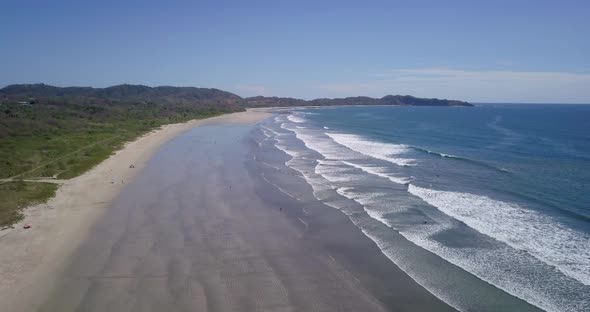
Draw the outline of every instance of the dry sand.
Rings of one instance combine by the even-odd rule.
[[[58,190],[55,197],[46,203],[25,209],[25,219],[12,229],[0,231],[0,301],[2,311],[28,311],[36,309],[45,299],[46,293],[64,270],[64,266],[71,255],[86,238],[89,230],[111,204],[113,200],[144,166],[154,152],[166,141],[196,126],[220,122],[227,123],[253,123],[270,115],[264,110],[249,110],[251,111],[231,114],[179,124],[168,125],[147,134],[126,146],[88,172],[78,177],[64,181]],[[25,223],[33,224],[31,229],[22,229]]]

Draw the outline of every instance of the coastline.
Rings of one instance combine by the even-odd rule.
[[[162,144],[195,127],[219,122],[236,123],[253,123],[270,115],[263,109],[223,115],[201,120],[195,120],[184,123],[167,125],[146,134],[134,141],[127,144],[107,159],[87,172],[77,177],[63,181],[53,198],[46,203],[24,209],[25,218],[12,228],[0,232],[0,301],[6,311],[24,311],[40,304],[44,299],[45,293],[63,270],[67,259],[87,237],[89,230],[96,221],[100,219],[113,200],[142,169],[153,154]],[[32,229],[23,229],[23,225],[28,223],[32,225]]]
[[[152,156],[144,170],[117,197],[89,232],[88,236],[67,262],[67,268],[62,272],[37,311],[131,311],[135,310],[180,311],[388,311],[384,305],[350,267],[331,256],[332,251],[308,234],[298,219],[286,216],[292,211],[299,211],[305,203],[274,201],[283,194],[259,182],[264,172],[248,170],[255,156],[250,148],[258,146],[251,138],[255,126],[250,124],[213,123],[205,127],[197,127],[166,143]],[[408,279],[404,274],[396,275],[389,291],[409,290],[410,296],[393,303],[400,310],[412,310],[413,304],[424,307],[422,300],[433,296]],[[348,224],[341,224],[342,216],[333,221],[343,225],[339,231],[322,233],[321,237],[337,238],[341,234],[351,233],[359,239],[348,243],[354,254],[355,248],[370,245],[378,255],[376,247]],[[430,304],[428,310],[446,310],[444,303]]]
[[[502,310],[539,311],[536,307],[526,301],[492,285],[453,263],[409,240],[404,230],[418,227],[422,228],[447,222],[444,218],[438,223],[438,212],[426,206],[427,212],[417,210],[424,204],[407,194],[407,187],[401,177],[417,176],[415,172],[409,173],[414,167],[402,167],[406,158],[424,159],[423,155],[405,154],[403,159],[374,160],[384,155],[376,151],[375,145],[380,143],[378,151],[390,153],[400,150],[396,144],[367,142],[357,136],[351,139],[357,145],[350,147],[353,143],[335,139],[324,133],[338,130],[338,123],[321,122],[320,114],[310,112],[293,112],[294,116],[278,116],[261,124],[262,131],[260,136],[267,151],[260,156],[268,171],[265,177],[281,191],[290,197],[306,202],[315,199],[326,204],[332,209],[348,216],[355,227],[372,240],[371,246],[377,245],[383,255],[405,273],[436,297],[459,310]],[[314,227],[316,211],[323,215],[322,210],[304,207],[300,217],[310,229]],[[296,181],[309,185],[313,190],[313,198],[309,195],[312,191],[299,191],[293,186]],[[275,156],[264,159],[264,154],[271,154],[276,146],[284,157],[279,159]],[[365,151],[372,148],[374,158],[370,165]],[[327,223],[320,221],[319,229],[329,234]],[[401,296],[400,300],[391,300],[394,308],[396,301],[401,302],[408,296]],[[426,179],[436,174],[426,174],[418,177]],[[391,289],[395,283],[386,283],[385,289]],[[345,239],[340,242],[335,239],[333,243],[344,244]],[[380,281],[384,274],[375,274]],[[356,256],[353,252],[349,252],[348,258]],[[337,215],[325,220],[334,220]],[[351,166],[347,161],[355,161]],[[359,264],[366,263],[364,258]],[[406,221],[411,226],[404,226]],[[389,293],[384,292],[384,299]],[[442,159],[434,157],[435,161]],[[295,176],[299,179],[288,178]]]
[[[287,156],[275,151],[259,151],[248,165],[249,170],[256,181],[256,193],[265,201],[276,207],[284,207],[283,211],[285,216],[300,229],[301,239],[307,243],[314,252],[326,258],[358,286],[381,302],[386,311],[458,311],[453,306],[445,302],[432,293],[386,256],[376,243],[354,224],[353,220],[348,215],[329,206],[315,198],[313,189],[295,170],[279,164],[290,160]]]

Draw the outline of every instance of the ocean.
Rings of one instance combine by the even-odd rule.
[[[590,105],[482,104],[475,107],[334,107],[285,110],[258,126],[260,148],[271,148],[288,157],[286,162],[272,165],[289,167],[312,188],[315,199],[346,214],[355,226],[374,242],[390,260],[431,293],[459,310],[518,310],[522,301],[547,311],[590,311]],[[295,198],[306,195],[270,180],[282,192]]]

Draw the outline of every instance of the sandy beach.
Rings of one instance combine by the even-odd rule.
[[[428,292],[397,267],[343,214],[314,199],[306,183],[290,171],[279,170],[291,189],[311,195],[297,199],[287,195],[266,179],[273,173],[265,168],[264,157],[270,157],[282,162],[285,155],[277,149],[256,155],[252,151],[261,146],[254,134],[255,124],[270,116],[267,110],[250,111],[164,127],[133,142],[87,173],[64,183],[55,197],[46,204],[27,209],[24,223],[32,223],[33,229],[23,230],[22,224],[0,234],[0,299],[4,311],[376,311],[454,311],[450,307]]]
[[[224,115],[203,120],[194,120],[186,123],[166,125],[160,129],[153,131],[130,143],[93,169],[78,177],[64,181],[53,198],[46,203],[25,209],[25,218],[13,228],[0,231],[0,299],[3,311],[34,311],[46,297],[47,291],[63,271],[65,262],[86,238],[89,230],[111,204],[114,199],[145,165],[154,152],[164,143],[184,132],[195,127],[218,122],[229,123],[253,123],[269,115],[262,110],[250,110],[252,111]],[[32,229],[22,229],[25,223],[32,224]]]

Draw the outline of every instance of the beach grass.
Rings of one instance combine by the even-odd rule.
[[[93,111],[88,111],[88,107],[72,104],[64,104],[60,106],[22,106],[14,104],[4,104],[0,120],[0,176],[2,211],[0,226],[8,225],[18,221],[22,216],[19,209],[40,201],[47,200],[55,192],[55,185],[43,183],[18,181],[42,178],[47,179],[68,179],[81,175],[106,159],[127,142],[133,141],[142,135],[167,124],[184,122],[194,119],[206,118],[229,112],[222,110],[195,108],[183,106],[155,107],[148,105],[123,105],[97,109],[98,113]]]
[[[53,183],[33,182],[27,182],[20,180],[0,184],[0,198],[3,198],[0,202],[0,228],[6,228],[23,219],[22,209],[27,206],[37,203],[43,203],[55,195],[58,185]]]
[[[161,120],[141,121],[129,120],[124,122],[93,124],[85,124],[82,129],[60,129],[44,135],[31,134],[14,136],[0,139],[0,166],[1,178],[56,178],[65,179],[75,177],[91,168],[105,159],[127,142],[132,140],[151,130],[168,123],[186,121],[178,118],[178,120]],[[198,118],[209,116],[194,116]]]
[[[50,178],[67,179],[77,176],[90,169],[110,156],[113,152],[122,147],[124,143],[132,140],[160,125],[159,123],[152,126],[148,124],[134,124],[130,122],[113,125],[92,126],[82,131],[66,131],[54,134],[48,137],[31,136],[5,140],[0,149],[0,156],[5,162],[1,165],[4,178],[13,177],[29,179],[34,178]]]

